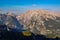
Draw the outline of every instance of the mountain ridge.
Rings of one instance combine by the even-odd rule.
[[[49,34],[60,35],[60,27],[59,26],[60,26],[60,16],[59,16],[60,14],[56,12],[51,12],[46,10],[29,10],[29,11],[27,11],[26,13],[23,14],[10,14],[9,13],[5,15],[10,16],[10,18],[9,17],[7,18],[8,19],[8,22],[11,21],[11,24],[13,23],[14,24],[15,22],[14,23],[11,20],[13,20],[14,21],[16,19],[18,22],[17,24],[19,24],[19,23],[22,24],[23,26],[22,26],[22,30],[27,30],[27,31],[30,31],[35,34],[49,35]],[[1,18],[4,18],[5,16]],[[14,28],[16,24],[14,25]],[[12,19],[11,17],[13,17]],[[19,29],[21,29],[19,28]],[[11,19],[10,18],[11,18]],[[3,19],[2,19],[3,20]],[[10,25],[11,26],[11,25]]]

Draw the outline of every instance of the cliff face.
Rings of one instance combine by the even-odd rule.
[[[59,28],[60,24],[60,15],[59,17],[60,14],[56,13],[58,12],[50,12],[46,10],[30,10],[24,14],[18,15],[15,17],[20,21],[22,21],[20,22],[24,25],[24,29],[29,30],[34,33],[37,34],[42,34],[44,35],[49,34],[53,34],[51,33],[58,34],[56,33],[60,34],[60,26]]]

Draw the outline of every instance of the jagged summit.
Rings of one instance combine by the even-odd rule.
[[[46,10],[30,10],[25,13],[32,14],[44,14],[49,12]]]
[[[41,14],[39,15],[43,14],[46,15],[44,14],[48,14],[56,16],[60,15],[60,14],[56,14],[58,13],[54,11],[42,10],[29,10],[25,13],[32,14]]]

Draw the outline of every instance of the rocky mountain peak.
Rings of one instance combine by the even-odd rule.
[[[44,35],[52,33],[56,31],[59,32],[57,31],[60,27],[59,28],[60,24],[59,26],[60,22],[60,17],[58,13],[56,12],[45,10],[31,10],[27,11],[24,15],[23,13],[19,18],[17,17],[20,21],[21,20],[22,24],[23,24],[25,29],[29,29],[31,32],[41,34],[39,33],[44,34],[46,34]],[[20,19],[20,18],[21,18],[22,19]],[[38,32],[35,32],[36,31]]]

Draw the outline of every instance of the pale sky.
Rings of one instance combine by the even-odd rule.
[[[40,9],[45,9],[57,11],[60,11],[60,0],[0,0],[0,13],[12,12],[15,13],[22,13],[27,11],[28,10],[34,9],[32,10]]]

